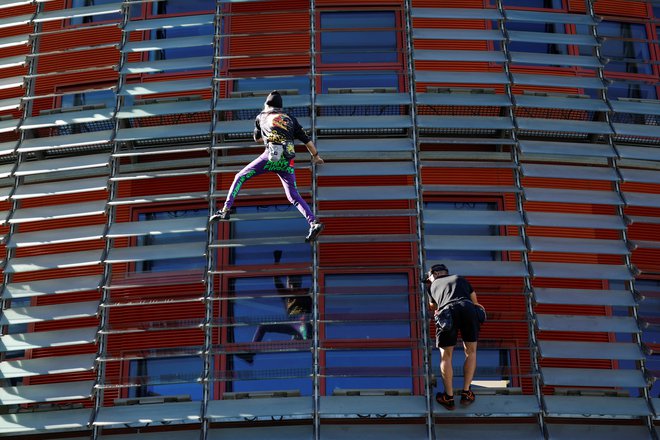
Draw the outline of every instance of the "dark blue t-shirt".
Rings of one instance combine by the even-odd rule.
[[[431,285],[429,294],[438,305],[438,311],[451,302],[453,302],[465,299],[470,300],[470,295],[474,290],[468,281],[464,278],[458,275],[449,275],[435,279]]]

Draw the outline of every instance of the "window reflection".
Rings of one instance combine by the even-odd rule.
[[[567,54],[568,50],[566,44],[549,44],[532,42],[518,41],[511,41],[509,44],[509,50],[514,51],[533,53],[562,54]],[[510,31],[533,32],[540,34],[551,34],[555,33],[560,34],[564,34],[564,25],[560,23],[536,23],[514,22],[506,22],[506,28]]]
[[[603,37],[601,47],[601,55],[609,59],[605,66],[605,71],[616,72],[622,72],[632,74],[652,74],[652,69],[649,63],[650,52],[645,24],[624,22],[601,21],[598,25],[597,30],[599,37]],[[583,34],[588,34],[588,29],[584,26],[576,25],[577,32]],[[580,54],[591,54],[591,49],[580,46]]]
[[[378,339],[409,338],[411,334],[409,283],[407,274],[386,274],[352,274],[326,275],[324,279],[325,289],[323,297],[324,309],[322,318],[325,322],[325,338],[330,339]]]
[[[563,4],[562,0],[502,0],[502,4],[506,7],[536,8],[555,9],[563,9]]]
[[[129,369],[130,381],[147,384],[129,389],[129,397],[179,396],[184,399],[189,395],[191,400],[202,400],[202,385],[198,380],[202,373],[202,359],[197,356],[192,357],[179,357],[155,359],[140,359],[130,361]]]
[[[228,319],[222,319],[220,323],[226,323],[224,332],[227,336],[227,344],[234,347],[238,354],[228,356],[228,367],[233,373],[221,373],[220,377],[227,379],[226,392],[241,392],[273,390],[294,390],[302,395],[310,395],[312,388],[311,378],[312,366],[312,358],[310,350],[313,329],[310,321],[312,305],[312,299],[310,295],[311,280],[309,276],[292,274],[287,276],[244,278],[230,280],[227,307]],[[283,262],[286,253],[282,252]]]
[[[475,224],[437,224],[425,223],[424,227],[426,235],[446,235],[450,236],[459,235],[484,236],[498,235],[498,228],[490,225]],[[433,261],[446,259],[453,260],[492,261],[498,259],[499,255],[497,252],[489,251],[442,250],[432,250],[426,249],[426,258]],[[483,211],[498,210],[498,205],[494,202],[424,202],[424,211],[437,210],[446,211],[446,215],[451,219],[452,211]]]
[[[171,271],[176,270],[199,269],[204,268],[206,264],[206,258],[202,256],[196,257],[150,260],[138,263],[135,271],[142,272]],[[200,242],[206,242],[206,231],[199,231],[197,232],[173,233],[151,234],[138,239],[138,246],[147,246],[165,244]],[[208,217],[208,211],[205,207],[204,209],[195,209],[164,211],[141,213],[138,216],[138,221],[148,221],[174,219],[192,217]]]
[[[214,12],[216,0],[188,0],[184,1],[178,0],[161,0],[153,3],[152,8],[152,13],[158,15],[172,14],[172,15],[196,12]]]
[[[396,17],[393,11],[357,11],[355,12],[321,12],[320,25],[322,30],[321,39],[321,63],[369,63],[398,62],[396,30]]]
[[[157,50],[150,53],[151,60],[169,60],[194,57],[213,56],[213,47],[211,44],[211,37],[214,33],[214,29],[212,25],[200,25],[202,26],[176,27],[168,29],[159,29],[152,33],[152,39],[160,40],[189,37],[202,36],[209,36],[208,44],[200,46],[176,48],[169,48]]]
[[[93,23],[108,21],[120,21],[122,16],[120,12],[115,13],[71,18],[70,23],[73,25]],[[71,8],[94,6],[109,4],[118,4],[117,0],[72,0],[71,4]]]
[[[342,390],[369,389],[382,389],[412,391],[414,371],[412,360],[412,351],[403,349],[364,349],[360,350],[330,350],[325,352],[325,367],[322,372],[325,379],[325,395],[340,394]]]
[[[282,263],[290,263],[309,262],[311,258],[310,246],[304,242],[303,238],[307,230],[307,222],[292,204],[280,205],[237,206],[236,215],[243,215],[258,214],[252,219],[231,223],[231,239],[265,238],[272,237],[296,237],[296,243],[281,245],[283,244],[251,246],[232,248],[230,256],[230,264],[239,265],[273,264],[273,251],[279,250],[283,252]],[[276,217],[280,216],[283,218],[263,218],[267,214],[272,214]]]

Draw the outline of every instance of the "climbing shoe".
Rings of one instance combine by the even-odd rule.
[[[230,210],[225,210],[224,208],[222,209],[217,211],[210,217],[209,222],[226,221],[230,220]]]
[[[460,401],[461,405],[466,406],[470,405],[474,402],[476,398],[474,393],[473,393],[471,389],[467,390],[465,390],[461,391],[461,397]]]
[[[313,241],[320,235],[324,228],[323,224],[318,222],[315,222],[311,223],[310,228],[308,234],[305,239],[305,242],[311,242]]]
[[[455,408],[455,402],[453,396],[451,396],[443,392],[444,393],[437,393],[435,397],[437,402],[448,410],[454,410]]]

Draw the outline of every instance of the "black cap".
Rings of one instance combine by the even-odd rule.
[[[447,271],[448,273],[448,268],[443,264],[436,264],[432,266],[431,270],[432,272],[439,271]]]
[[[280,108],[282,108],[283,104],[281,95],[280,94],[277,90],[274,90],[268,95],[266,99],[265,104],[271,107]]]

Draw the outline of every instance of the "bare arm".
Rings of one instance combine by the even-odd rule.
[[[305,145],[312,157],[312,162],[317,164],[321,164],[325,162],[324,161],[320,156],[312,140],[308,141]]]
[[[476,292],[473,291],[470,295],[470,299],[474,304],[474,305],[479,307],[485,310],[485,308],[480,304],[478,302],[477,296]]]

